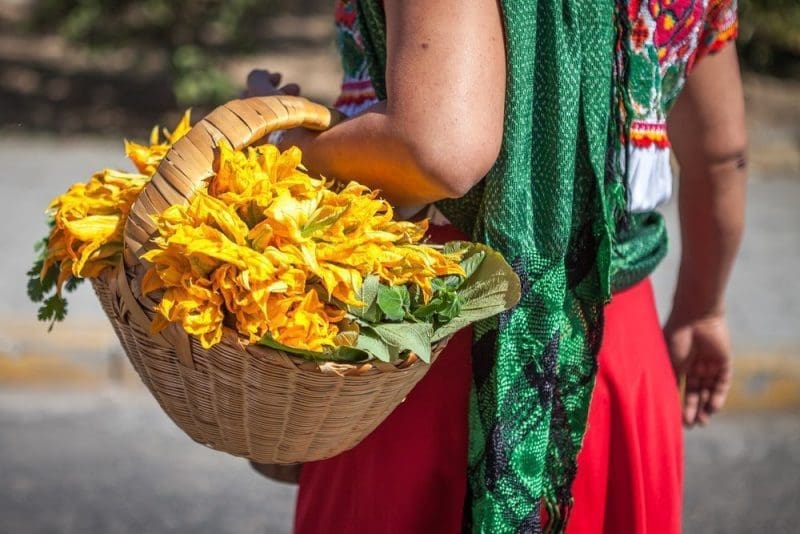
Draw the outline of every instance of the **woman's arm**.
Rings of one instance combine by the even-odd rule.
[[[672,312],[664,330],[678,379],[685,375],[684,423],[689,426],[706,423],[709,417],[724,404],[731,383],[730,342],[725,316],[724,291],[743,234],[746,185],[745,163],[746,141],[743,94],[735,47],[729,44],[717,54],[702,59],[691,75],[668,120],[669,135],[680,166],[679,205],[682,250],[680,268]]]
[[[385,197],[398,206],[411,206],[463,195],[488,172],[498,155],[502,139],[505,89],[505,50],[501,16],[496,0],[474,0],[467,2],[452,0],[385,0],[387,30],[387,100],[321,134],[300,129],[289,131],[280,144],[300,146],[304,153],[304,164],[313,172],[342,179],[355,179],[371,187],[381,189]]]

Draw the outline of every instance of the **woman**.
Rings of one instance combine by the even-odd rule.
[[[501,250],[522,276],[524,294],[520,305],[489,328],[476,329],[470,367],[468,334],[461,333],[401,406],[359,446],[335,458],[303,466],[295,526],[296,532],[457,532],[466,528],[483,532],[538,532],[544,526],[576,532],[680,532],[681,464],[680,405],[674,378],[684,379],[683,424],[703,424],[724,402],[730,382],[729,343],[724,314],[724,288],[742,231],[745,145],[741,88],[734,49],[724,45],[735,36],[735,7],[730,0],[569,1],[554,3],[476,1],[363,0],[338,4],[337,20],[346,78],[339,104],[353,118],[324,133],[290,130],[280,143],[302,147],[307,167],[326,176],[352,177],[381,190],[396,206],[433,215],[433,223],[448,222],[439,212],[422,208],[434,202],[457,226],[433,226],[434,239],[450,239],[466,233]],[[670,195],[668,130],[681,168],[680,201],[683,253],[673,310],[662,337],[647,277],[665,253],[664,222],[651,210]],[[250,94],[274,92],[279,80],[262,71],[250,77]]]

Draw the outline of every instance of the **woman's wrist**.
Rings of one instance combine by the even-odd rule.
[[[678,282],[673,299],[672,315],[679,317],[686,321],[690,321],[725,316],[725,305],[724,294],[714,289],[712,281],[699,279],[688,280],[686,276],[679,276]]]

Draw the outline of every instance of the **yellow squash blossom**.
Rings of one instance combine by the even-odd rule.
[[[172,287],[167,289],[156,309],[162,316],[161,321],[157,317],[152,326],[154,333],[159,331],[172,322],[181,324],[186,332],[199,338],[203,347],[208,348],[216,344],[221,340],[224,315],[223,310],[223,299],[207,280],[201,279],[194,279],[192,283],[177,287]]]
[[[154,127],[151,132],[149,145],[143,145],[133,142],[125,141],[125,148],[127,157],[135,164],[140,173],[144,174],[149,177],[152,177],[161,161],[173,144],[187,133],[191,128],[190,122],[192,117],[189,109],[184,114],[176,127],[170,132],[164,128],[163,133],[164,140],[160,140],[160,131],[158,126]]]
[[[158,230],[155,247],[143,256],[152,264],[142,284],[145,292],[163,288],[168,302],[159,304],[158,328],[167,321],[181,323],[187,331],[200,336],[204,347],[220,340],[223,314],[229,315],[239,333],[254,342],[267,335],[289,347],[320,352],[340,344],[352,343],[357,327],[345,324],[344,305],[359,305],[358,294],[365,277],[375,273],[387,284],[417,284],[426,302],[432,294],[431,279],[438,276],[463,273],[456,260],[421,244],[428,224],[393,220],[393,208],[376,193],[355,181],[333,190],[332,183],[310,177],[301,166],[301,151],[295,147],[282,153],[270,145],[238,151],[223,143],[219,146],[214,175],[186,206],[173,206],[155,218]],[[196,295],[190,291],[195,285],[202,289]],[[189,304],[178,302],[177,298],[189,298]]]
[[[54,265],[59,267],[57,292],[70,277],[92,278],[99,276],[104,269],[117,267],[121,257],[124,226],[132,205],[173,143],[189,130],[190,115],[188,110],[171,134],[165,131],[165,142],[159,141],[158,126],[153,129],[150,146],[126,142],[126,153],[141,172],[131,173],[108,169],[95,173],[87,183],[76,183],[67,192],[54,199],[50,204],[47,211],[53,220],[53,227],[49,235],[42,272],[42,278]]]
[[[116,266],[121,256],[122,248],[122,234],[126,217],[134,200],[146,183],[147,178],[140,174],[131,174],[107,169],[93,175],[88,182],[73,185],[68,191],[51,202],[48,211],[54,222],[48,241],[42,273],[46,273],[54,265],[59,265],[58,290],[69,277],[96,277],[104,268]]]
[[[344,318],[345,312],[325,303],[321,302],[316,291],[310,290],[304,296],[289,297],[273,294],[267,304],[270,322],[270,333],[276,341],[288,346],[304,350],[319,352],[335,346],[334,340],[339,332],[336,324]]]

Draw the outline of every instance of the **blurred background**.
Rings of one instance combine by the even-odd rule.
[[[0,287],[0,533],[89,532],[290,532],[294,488],[262,479],[241,460],[194,445],[166,417],[137,380],[88,286],[71,296],[69,320],[48,333],[25,294],[25,274],[33,260],[32,244],[46,234],[43,210],[51,198],[102,167],[128,168],[121,139],[145,139],[154,123],[172,128],[184,108],[193,107],[195,118],[238,93],[250,68],[266,68],[283,72],[285,80],[299,83],[307,97],[330,104],[335,97],[340,72],[333,43],[332,0],[0,0],[0,179],[2,183],[0,240],[7,250]],[[736,381],[727,410],[708,427],[686,433],[685,532],[797,532],[800,521],[800,169],[800,3],[796,0],[740,0],[740,54],[744,72],[751,154],[747,233],[729,291],[729,311],[735,349]],[[674,203],[665,208],[673,237],[671,254],[654,277],[662,318],[668,311],[679,249]]]

